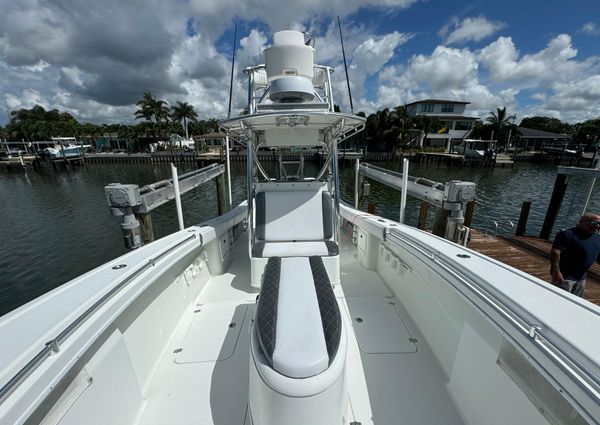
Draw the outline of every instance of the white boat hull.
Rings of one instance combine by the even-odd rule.
[[[598,342],[598,309],[589,303],[481,255],[415,229],[344,207],[341,215],[357,225],[356,246],[351,239],[352,226],[346,220],[341,245],[342,281],[334,287],[348,334],[346,365],[347,408],[345,421],[366,423],[397,423],[398,418],[412,424],[549,423],[540,410],[600,418],[598,408],[560,364],[553,361],[530,336],[519,329],[508,317],[536,310],[530,321],[545,324],[543,331],[584,351],[570,351],[574,359],[581,355],[593,360],[598,352],[578,336],[583,325],[587,336]],[[195,227],[175,234],[126,255],[67,284],[5,316],[0,324],[0,338],[14,342],[3,349],[3,384],[49,340],[136,268],[144,258],[161,256],[149,270],[138,275],[80,325],[69,338],[22,383],[0,407],[1,423],[21,423],[32,414],[45,416],[48,423],[222,424],[251,424],[248,407],[250,383],[249,376],[250,331],[257,291],[250,285],[249,260],[244,236],[231,251],[220,249],[219,236],[227,238],[229,226],[245,216],[245,206],[215,226]],[[510,359],[526,352],[532,375],[546,384],[528,388],[528,382],[518,382],[511,374],[511,368],[523,365]],[[547,394],[560,381],[564,404],[550,404]],[[37,328],[37,332],[18,336],[14,329]],[[425,251],[441,252],[445,255],[432,259]],[[128,264],[124,269],[111,269],[117,264]],[[54,400],[48,411],[47,394]],[[577,400],[578,412],[568,403]],[[560,320],[566,314],[574,320]]]

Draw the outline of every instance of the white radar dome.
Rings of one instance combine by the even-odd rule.
[[[305,45],[303,32],[287,30],[274,33],[274,45],[264,50],[266,72],[268,80],[271,85],[269,95],[270,100],[274,102],[300,102],[309,101],[314,98],[313,74],[314,60],[314,49],[310,46]]]

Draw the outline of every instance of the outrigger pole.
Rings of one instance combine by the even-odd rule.
[[[347,65],[345,52],[342,33],[341,25],[339,15],[338,16],[338,24],[339,30],[342,49],[345,72],[345,73],[347,84],[349,95],[350,105],[351,109],[351,113],[354,114],[353,109],[353,104],[350,85],[349,80]]]

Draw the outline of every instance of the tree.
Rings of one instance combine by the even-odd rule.
[[[599,146],[600,138],[600,119],[592,119],[576,124],[572,126],[572,131],[573,137],[576,142],[581,144],[585,144],[587,149],[593,148]]]
[[[153,94],[149,92],[144,92],[142,99],[136,103],[138,109],[135,113],[135,119],[145,119],[147,123],[149,123],[152,129],[154,141],[156,142],[156,130],[161,130],[163,121],[168,122],[170,115],[170,113],[167,102],[161,100],[157,100]]]
[[[408,111],[406,104],[395,107],[393,111],[390,118],[392,125],[391,129],[393,132],[392,136],[396,136],[390,141],[393,145],[397,145],[399,141],[399,143],[403,146],[407,145],[407,141],[410,148],[411,140],[407,140],[408,133],[413,121],[412,117],[409,116]]]
[[[508,115],[505,107],[501,108],[496,108],[496,112],[490,112],[490,116],[485,119],[491,126],[497,139],[502,146],[507,142],[505,141],[506,130],[510,128],[515,129],[514,120],[516,119],[516,115]]]
[[[149,92],[144,92],[142,99],[135,104],[138,108],[135,113],[135,119],[144,119],[148,122],[152,122],[154,115],[155,106],[157,101],[154,95]]]
[[[154,113],[155,120],[158,125],[161,136],[164,136],[164,129],[168,124],[171,118],[170,109],[166,101],[160,100],[156,102]]]
[[[572,127],[569,123],[564,123],[556,118],[535,116],[525,118],[521,121],[520,126],[522,127],[562,134],[570,134],[572,131]]]
[[[197,121],[198,116],[194,109],[192,105],[186,102],[180,102],[178,101],[176,105],[171,108],[171,116],[173,121],[181,124],[183,120],[183,127],[185,131],[185,137],[187,141],[189,138],[187,120],[189,120],[193,122]]]
[[[47,140],[52,137],[59,136],[76,135],[79,131],[80,125],[75,118],[66,112],[61,112],[56,109],[46,111],[41,105],[36,105],[31,109],[22,109],[10,112],[10,121],[6,129],[10,137],[15,139],[28,141],[41,140]]]
[[[436,132],[442,128],[442,125],[438,118],[426,115],[418,115],[414,117],[412,122],[415,128],[416,129],[420,130],[421,134],[420,135],[421,140],[419,141],[419,145],[423,145],[423,141],[427,136],[427,134],[431,133]]]

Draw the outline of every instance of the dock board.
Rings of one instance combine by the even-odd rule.
[[[516,268],[547,282],[551,281],[549,270],[550,268],[549,254],[551,246],[550,242],[537,238],[523,236],[519,237],[505,238],[501,236],[488,235],[472,229],[471,234],[471,240],[468,245],[469,248]],[[596,262],[588,274],[584,298],[596,305],[600,305],[600,266]]]

